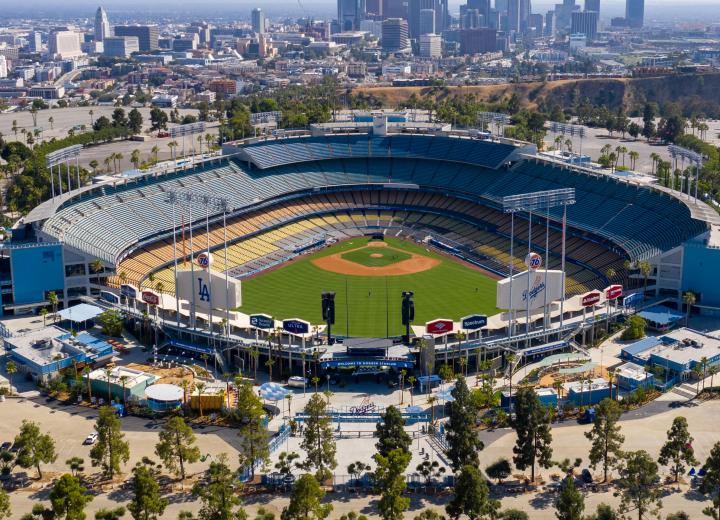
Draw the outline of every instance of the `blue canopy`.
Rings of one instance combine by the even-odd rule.
[[[260,397],[267,400],[274,401],[279,401],[285,398],[291,392],[277,383],[269,382],[260,386],[259,391]]]

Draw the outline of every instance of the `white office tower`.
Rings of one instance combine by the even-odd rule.
[[[99,7],[96,12],[95,19],[95,41],[104,41],[104,39],[113,35],[112,31],[107,14],[103,7]]]
[[[81,49],[79,33],[69,30],[55,30],[50,34],[49,41],[49,53],[54,56],[58,56],[62,59],[67,59],[81,56],[83,53]]]
[[[7,78],[8,73],[8,69],[6,57],[2,55],[0,55],[0,78]]]
[[[440,34],[424,34],[419,36],[419,49],[421,57],[430,58],[438,58],[442,56],[442,39]]]

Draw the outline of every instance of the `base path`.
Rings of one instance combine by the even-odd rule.
[[[389,265],[380,267],[373,267],[367,266],[342,258],[342,255],[346,254],[350,251],[345,251],[312,260],[312,264],[321,269],[332,272],[345,275],[374,277],[391,276],[397,276],[413,274],[431,269],[438,265],[442,262],[437,259],[405,251],[404,252],[411,255],[411,258]],[[370,242],[365,246],[353,250],[365,249],[365,247],[385,247],[388,245],[383,242]]]

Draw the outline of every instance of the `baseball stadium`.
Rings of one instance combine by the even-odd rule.
[[[640,291],[646,297],[680,303],[683,291],[692,285],[709,311],[720,304],[720,288],[712,280],[699,292],[697,266],[719,260],[713,240],[718,223],[717,214],[697,199],[664,188],[573,166],[539,155],[534,145],[431,123],[420,124],[379,116],[370,124],[326,124],[223,144],[222,155],[159,171],[109,179],[65,193],[36,207],[13,231],[15,246],[7,245],[14,294],[2,303],[5,314],[45,304],[47,290],[57,290],[64,306],[91,300],[137,317],[145,312],[157,318],[163,343],[197,352],[211,351],[224,363],[237,363],[244,349],[265,348],[272,334],[293,371],[293,352],[310,348],[329,367],[351,354],[319,336],[328,332],[350,346],[364,338],[382,349],[382,354],[364,353],[366,359],[383,358],[388,366],[404,366],[420,358],[411,339],[428,335],[438,355],[461,355],[462,350],[535,348],[569,341],[587,326],[585,295],[623,285],[625,295]],[[546,289],[546,272],[565,273],[556,294],[530,309],[529,300]],[[526,272],[526,277],[514,282],[521,305],[505,304],[499,295],[503,280],[511,280],[509,301],[514,301],[512,280]],[[607,306],[603,295],[596,319],[606,319],[621,305],[622,297]],[[195,285],[211,284],[213,300],[201,307]],[[483,317],[479,329],[463,327],[465,317]],[[641,276],[633,266],[648,260],[653,270]],[[427,325],[439,321],[450,324],[441,334]],[[411,297],[414,310],[406,317],[402,302]],[[524,262],[534,254],[543,264],[538,268]],[[332,317],[324,304],[326,293],[332,293]],[[106,276],[92,275],[99,260]],[[533,203],[508,205],[520,199]]]

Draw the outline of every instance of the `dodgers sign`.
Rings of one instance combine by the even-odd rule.
[[[539,308],[548,303],[558,300],[562,297],[562,292],[564,272],[557,270],[539,271],[529,270],[517,274],[512,277],[501,280],[497,285],[497,291],[496,306],[501,309],[524,310],[529,306],[530,310]]]
[[[205,270],[197,269],[193,270],[178,270],[178,288],[177,293],[180,300],[195,304],[196,311],[209,313],[210,309],[233,309],[242,305],[241,296],[241,286],[240,281],[230,277],[226,278],[224,274],[213,271],[209,269]]]
[[[307,334],[309,331],[309,323],[305,321],[296,319],[283,320],[283,329],[288,332],[294,334]]]
[[[466,330],[476,330],[486,326],[487,324],[487,316],[483,315],[473,315],[464,317],[461,321],[462,323],[462,328]]]
[[[272,329],[274,326],[274,320],[269,316],[262,314],[258,314],[256,315],[252,315],[249,317],[251,326],[261,329]]]

